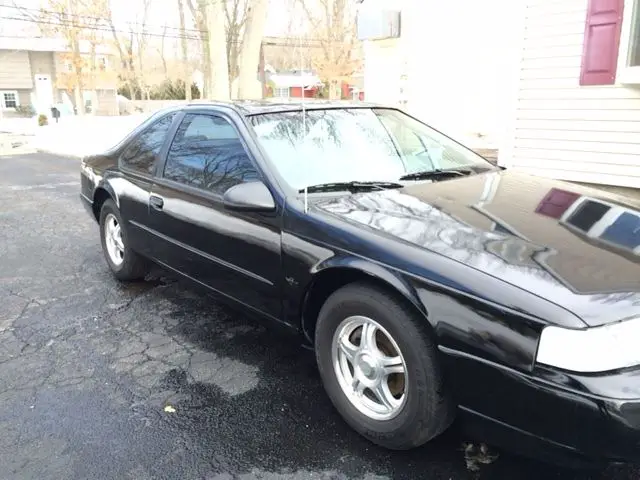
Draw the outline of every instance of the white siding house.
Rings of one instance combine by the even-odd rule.
[[[498,145],[504,132],[509,97],[503,93],[514,80],[509,77],[513,54],[511,54],[514,23],[516,17],[518,0],[362,0],[358,15],[358,35],[364,42],[364,89],[366,101],[400,105],[419,118],[453,136],[476,146]]]
[[[518,54],[514,62],[516,80],[513,91],[509,127],[499,154],[499,163],[543,175],[566,180],[616,186],[640,188],[640,0],[520,0],[522,8],[518,28],[520,32]]]

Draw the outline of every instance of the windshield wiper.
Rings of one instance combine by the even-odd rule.
[[[467,169],[438,169],[434,170],[428,170],[411,173],[403,176],[399,178],[400,181],[409,180],[413,180],[428,179],[438,177],[466,176],[475,173],[471,170]]]
[[[380,190],[396,188],[403,188],[402,184],[394,182],[374,181],[352,181],[350,182],[342,182],[326,183],[308,186],[306,190],[308,193],[321,192],[349,191],[353,193],[357,191],[365,191],[375,189],[380,189]],[[299,193],[303,193],[305,190],[304,188],[299,190]]]

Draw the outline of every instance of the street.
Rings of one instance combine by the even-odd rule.
[[[455,428],[429,445],[412,452],[388,452],[369,443],[352,431],[333,409],[321,385],[312,354],[286,337],[220,305],[212,298],[157,270],[147,282],[121,286],[110,275],[101,250],[97,225],[86,213],[79,200],[79,160],[40,154],[0,156],[0,414],[0,479],[261,479],[328,479],[332,478],[461,480],[468,479],[595,479],[619,480],[640,478],[640,469],[613,467],[600,474],[564,470],[501,453],[488,465],[465,458],[464,443],[468,441]]]

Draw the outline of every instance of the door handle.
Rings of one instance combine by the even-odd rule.
[[[164,203],[163,198],[160,197],[155,195],[151,195],[150,198],[150,203],[151,207],[157,210],[162,210]]]

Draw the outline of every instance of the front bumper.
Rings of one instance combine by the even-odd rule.
[[[640,368],[604,375],[580,376],[539,367],[532,373],[526,374],[479,359],[454,352],[444,352],[448,373],[459,402],[463,428],[480,440],[516,453],[566,463],[572,460],[598,463],[625,462],[640,463]]]

